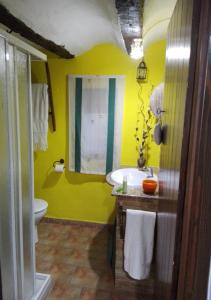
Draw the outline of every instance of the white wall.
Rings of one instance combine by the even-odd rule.
[[[147,0],[146,2],[145,0],[144,10],[143,31],[143,42],[145,50],[150,44],[160,40],[166,39],[167,30],[169,22],[175,6],[176,2],[176,0]]]

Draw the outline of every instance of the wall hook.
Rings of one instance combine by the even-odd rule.
[[[160,115],[162,113],[166,112],[166,111],[159,108],[157,108],[157,114]]]

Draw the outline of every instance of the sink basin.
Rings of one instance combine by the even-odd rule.
[[[136,168],[122,168],[124,169],[119,169],[112,172],[107,176],[107,182],[112,185],[117,185],[122,184],[124,175],[125,176],[127,176],[127,185],[130,186],[140,186],[141,182],[150,174],[146,171],[141,171]],[[157,180],[157,176],[156,176],[149,178],[152,179]]]

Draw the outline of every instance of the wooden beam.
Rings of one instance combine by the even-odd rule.
[[[131,48],[131,44],[134,38],[141,38],[142,36],[143,22],[143,18],[144,0],[115,0],[117,10],[118,14],[120,20],[121,30],[125,43],[126,48],[128,53],[130,53]]]
[[[74,58],[74,55],[73,55],[62,46],[58,45],[52,41],[46,39],[40,35],[35,32],[30,28],[22,21],[18,19],[13,15],[10,13],[8,9],[1,4],[0,5],[0,23],[1,23],[10,29],[10,30],[19,34],[23,37],[36,44],[50,51],[63,58],[67,59]]]
[[[56,131],[56,123],[54,107],[53,102],[52,88],[51,83],[50,72],[48,62],[45,62],[46,73],[47,77],[48,88],[49,100],[50,111],[49,114],[50,114],[52,119],[52,123],[53,131]]]

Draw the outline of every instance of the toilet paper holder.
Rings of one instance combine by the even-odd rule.
[[[64,159],[59,159],[61,160],[55,161],[53,163],[53,168],[55,168],[56,164],[60,163],[58,164],[64,164]]]

